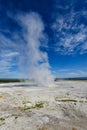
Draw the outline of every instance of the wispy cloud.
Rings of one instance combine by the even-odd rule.
[[[23,53],[25,52],[25,47],[24,49],[25,44],[23,44],[23,40],[21,40],[21,36],[20,35],[16,37],[17,33],[17,32],[12,33],[11,30],[10,32],[8,28],[8,32],[11,34],[9,38],[9,36],[4,34],[2,30],[0,32],[0,77],[6,77],[4,78],[11,76],[11,77],[15,77],[15,79],[17,75],[21,75],[17,73],[19,73],[20,72],[23,76],[23,74],[19,66],[20,62],[20,57],[24,55]],[[15,69],[16,67],[16,71]]]
[[[6,57],[14,57],[19,55],[19,53],[17,52],[7,52],[9,53],[5,53],[1,56]]]
[[[66,10],[63,15],[57,12],[57,11],[56,9],[56,14],[57,14],[55,19],[56,19],[52,27],[52,28],[54,31],[54,33],[56,41],[56,52],[57,50],[59,54],[60,53],[64,55],[68,55],[77,53],[78,52],[80,54],[87,53],[87,46],[86,48],[87,40],[87,27],[85,23],[85,22],[87,19],[87,10],[84,9],[84,10],[75,11],[74,8],[75,7],[71,4],[72,6],[68,6],[65,8],[66,7],[61,7],[61,10],[64,11],[63,9],[65,9]],[[71,10],[70,11],[67,12],[67,10]],[[71,9],[69,8],[71,7]]]
[[[64,78],[71,77],[87,77],[87,69],[85,68],[84,70],[76,69],[78,70],[74,69],[69,69],[71,68],[67,69],[68,68],[64,69],[61,68],[61,69],[56,70],[58,75],[58,77]]]
[[[69,76],[74,77],[87,77],[87,72],[85,71],[80,70],[76,71],[67,73],[68,76],[71,77]]]

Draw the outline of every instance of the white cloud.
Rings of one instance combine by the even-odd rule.
[[[53,25],[52,28],[54,31],[54,33],[56,41],[56,51],[57,51],[62,54],[65,55],[75,54],[75,53],[79,52],[80,54],[85,53],[87,52],[86,43],[87,45],[87,27],[84,22],[80,22],[81,18],[87,19],[87,11],[85,10],[76,12],[72,7],[70,12],[69,12],[64,15],[62,15],[58,13],[56,17],[56,20]]]
[[[10,37],[9,37],[3,34],[3,32],[0,32],[0,77],[4,77],[2,78],[6,77],[5,78],[11,75],[13,75],[10,77],[14,76],[14,73],[16,78],[17,73],[18,73],[19,73],[20,68],[19,67],[19,60],[22,55],[23,55],[24,51],[23,52],[25,44],[21,44],[24,43],[19,41],[21,41],[20,38],[22,37],[18,36],[19,39],[15,38],[15,37],[13,33]],[[14,68],[16,67],[18,72],[17,72],[16,71]],[[14,33],[16,33],[15,35],[17,35],[17,32]],[[20,72],[21,73],[23,74],[24,73]]]
[[[0,75],[4,75],[4,76],[11,72],[10,68],[11,70],[12,66],[16,65],[13,63],[12,63],[11,59],[12,60],[11,58],[3,57],[1,58],[0,56]]]
[[[17,52],[7,52],[9,53],[5,53],[4,52],[3,57],[14,57],[19,55],[19,53]]]
[[[71,67],[71,69],[69,68],[58,68],[56,71],[57,76],[63,78],[76,77],[87,77],[87,68],[79,69],[78,67],[78,69]]]
[[[87,72],[82,70],[77,70],[79,71],[75,71],[67,73],[68,76],[75,77],[87,77]]]
[[[62,72],[67,72],[71,70],[67,69],[60,69],[57,71]]]

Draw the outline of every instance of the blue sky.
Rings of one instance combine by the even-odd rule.
[[[32,69],[31,64],[36,65],[35,60],[39,65],[43,62],[47,64],[48,65],[44,65],[44,69],[41,68],[42,72],[46,69],[47,75],[50,75],[50,71],[57,77],[87,77],[87,0],[0,0],[0,78],[24,78],[30,76],[33,70]],[[34,42],[34,47],[32,46]],[[32,59],[34,59],[32,64]],[[39,73],[39,69],[37,69],[38,71]],[[32,73],[35,74],[37,73]]]

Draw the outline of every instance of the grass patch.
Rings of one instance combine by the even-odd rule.
[[[0,117],[0,121],[5,121],[5,118],[4,117]]]
[[[23,110],[25,111],[31,109],[32,109],[32,107],[28,107],[24,106]]]
[[[6,123],[4,122],[0,124],[0,126],[4,125]]]
[[[55,101],[64,102],[79,102],[77,100],[73,99],[58,99],[58,97],[55,97]]]
[[[11,115],[16,119],[21,115],[13,114]]]
[[[39,101],[37,102],[33,105],[29,107],[28,106],[27,107],[25,103],[25,106],[22,108],[25,112],[25,110],[36,109],[34,108],[39,109],[44,107],[44,103],[46,102]]]
[[[43,108],[44,106],[44,102],[40,101],[38,102],[36,102],[35,107],[36,108]]]
[[[71,99],[64,99],[59,101],[66,102],[77,102],[77,100]]]

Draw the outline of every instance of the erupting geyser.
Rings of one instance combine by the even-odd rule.
[[[48,56],[47,52],[43,51],[42,50],[43,44],[47,44],[48,43],[45,43],[46,42],[46,38],[44,32],[44,25],[41,18],[39,17],[41,16],[36,13],[31,13],[29,14],[20,16],[20,20],[22,27],[23,25],[24,37],[27,43],[26,50],[27,50],[27,54],[29,65],[28,71],[29,75],[28,74],[29,78],[30,78],[35,80],[38,85],[46,86],[53,85],[54,83],[54,75],[52,74],[50,65],[48,60]],[[45,42],[44,43],[42,42],[40,41],[44,41]]]

